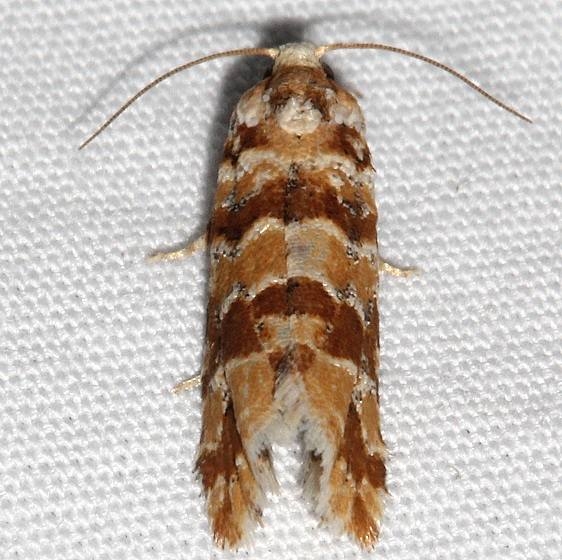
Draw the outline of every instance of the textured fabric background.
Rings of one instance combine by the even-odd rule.
[[[562,429],[561,364],[561,113],[562,5],[557,1],[307,1],[223,1],[209,2],[140,0],[3,0],[0,18],[0,349],[0,557],[8,559],[80,559],[321,558],[558,560],[562,555],[560,434]],[[197,236],[205,226],[228,116],[239,94],[261,77],[266,63],[251,59],[218,61],[176,77],[150,93],[86,150],[78,153],[77,145],[132,93],[161,72],[185,60],[227,48],[284,42],[304,38],[317,42],[376,40],[411,48],[447,62],[535,119],[531,126],[503,112],[448,75],[424,64],[387,53],[341,51],[328,59],[344,83],[361,96],[377,171],[381,253],[390,261],[423,269],[423,275],[411,280],[384,278],[381,287],[383,432],[389,447],[389,496],[380,543],[371,555],[318,527],[299,495],[297,448],[278,448],[275,459],[283,492],[272,498],[251,550],[233,554],[217,551],[211,542],[199,485],[192,472],[201,419],[198,391],[175,396],[169,391],[178,380],[196,373],[201,363],[207,267],[203,254],[177,264],[149,265],[143,258],[153,250],[172,247]]]

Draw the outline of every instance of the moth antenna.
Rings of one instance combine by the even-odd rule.
[[[336,43],[318,47],[316,53],[319,58],[329,51],[344,49],[372,49],[389,51],[414,58],[430,64],[447,72],[464,82],[464,83],[501,108],[527,122],[532,123],[531,119],[489,93],[461,73],[446,65],[436,60],[418,53],[389,45],[377,43]]]
[[[236,56],[266,56],[274,59],[277,55],[279,49],[269,48],[242,48],[215,53],[183,64],[172,69],[161,75],[146,85],[128,100],[114,113],[93,133],[79,146],[79,151],[85,147],[108,127],[126,110],[137,100],[151,89],[168,78],[174,75],[197,65],[211,61],[220,58]]]

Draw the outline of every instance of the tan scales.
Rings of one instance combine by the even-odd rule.
[[[170,71],[141,90],[80,147],[85,146],[143,93],[169,76],[201,62],[235,54],[263,54],[274,58],[272,73],[242,96],[232,115],[206,240],[180,251],[156,255],[156,260],[180,258],[203,246],[209,247],[211,267],[205,357],[201,378],[203,401],[203,427],[196,466],[204,487],[213,533],[218,544],[236,548],[260,520],[267,493],[277,488],[271,458],[271,444],[300,436],[305,467],[304,489],[319,519],[339,532],[345,532],[367,548],[373,546],[378,536],[385,492],[385,447],[380,431],[378,387],[379,327],[377,300],[379,269],[396,275],[407,274],[379,260],[376,232],[377,211],[373,195],[374,176],[362,112],[354,96],[336,83],[320,59],[327,51],[342,48],[382,48],[417,58],[448,71],[508,111],[528,119],[491,96],[457,72],[427,57],[392,47],[373,44],[342,44],[320,47],[301,42],[274,49],[242,49],[208,56]]]

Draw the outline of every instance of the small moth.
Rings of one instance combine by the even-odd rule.
[[[202,372],[203,422],[196,468],[203,483],[212,530],[218,545],[237,548],[260,520],[267,493],[276,490],[271,444],[299,436],[302,445],[304,469],[304,489],[318,519],[338,532],[344,532],[369,549],[377,540],[385,493],[385,445],[380,431],[378,386],[379,340],[377,289],[380,270],[403,276],[410,271],[396,269],[380,259],[377,243],[377,211],[373,194],[374,171],[366,141],[364,117],[355,97],[336,82],[321,58],[330,50],[358,48],[383,49],[420,59],[453,74],[504,109],[529,122],[528,118],[501,102],[452,69],[432,59],[403,49],[374,43],[339,44],[324,46],[300,43],[268,49],[243,49],[214,54],[170,70],[137,93],[80,147],[84,147],[141,95],[168,77],[190,67],[222,56],[259,55],[273,58],[272,72],[243,95],[233,113],[218,175],[218,187],[205,238],[180,251],[156,254],[156,260],[175,260],[206,244],[210,253],[210,277],[205,356]]]

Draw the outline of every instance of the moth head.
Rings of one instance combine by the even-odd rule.
[[[302,43],[289,43],[278,47],[274,62],[273,70],[274,74],[278,70],[284,67],[295,66],[299,66],[311,68],[322,68],[316,45],[310,43],[304,42]]]

